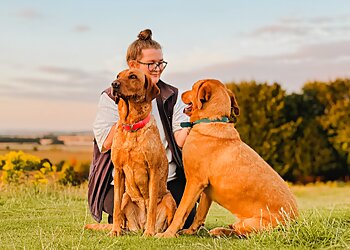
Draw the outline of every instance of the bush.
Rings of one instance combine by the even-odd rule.
[[[41,159],[38,157],[28,154],[26,154],[21,151],[12,151],[0,157],[0,170],[2,170],[1,181],[4,183],[33,183],[34,185],[45,184],[57,181],[61,184],[66,185],[72,185],[74,186],[79,185],[88,179],[89,171],[89,163],[84,163],[78,162],[74,159],[69,162],[61,161],[58,167],[54,165],[47,159]]]
[[[23,182],[27,179],[29,175],[28,171],[38,170],[42,167],[40,163],[41,163],[40,158],[32,155],[26,154],[21,151],[11,151],[5,155],[0,157],[0,167],[3,171],[1,179],[4,183],[8,183],[12,182],[17,183]]]
[[[87,163],[80,163],[73,159],[68,163],[65,162],[62,167],[62,169],[59,175],[60,176],[59,181],[60,184],[67,185],[71,185],[75,186],[79,185],[88,179],[90,165]]]

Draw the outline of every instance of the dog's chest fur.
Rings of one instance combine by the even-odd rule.
[[[135,200],[140,198],[145,199],[149,199],[149,174],[150,168],[156,168],[160,175],[160,179],[165,181],[160,181],[166,183],[168,165],[165,150],[161,142],[159,132],[153,117],[152,117],[150,122],[144,127],[135,132],[125,131],[120,125],[118,128],[112,146],[112,158],[115,168],[122,169],[125,175],[125,183],[126,191],[134,201]],[[160,193],[163,193],[166,188],[164,184],[164,187],[160,187]]]

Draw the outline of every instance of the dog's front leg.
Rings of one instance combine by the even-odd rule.
[[[153,236],[155,233],[156,216],[157,210],[157,206],[159,187],[159,180],[160,182],[158,169],[157,169],[153,166],[151,166],[149,172],[149,204],[147,212],[147,216],[146,229],[143,235],[144,236]]]
[[[174,218],[171,224],[164,233],[160,233],[155,236],[160,237],[165,237],[163,238],[175,237],[178,230],[182,228],[191,210],[194,206],[200,195],[204,189],[204,188],[208,185],[195,183],[188,180],[185,187],[184,193],[178,208],[175,213]]]
[[[114,201],[113,220],[113,224],[112,229],[110,233],[111,236],[121,236],[122,232],[121,226],[123,223],[121,207],[123,192],[124,194],[124,175],[122,169],[116,169],[115,167],[114,184]]]
[[[187,229],[182,230],[181,233],[182,234],[186,234],[191,235],[197,232],[200,227],[204,224],[206,217],[212,202],[212,200],[209,195],[206,194],[206,190],[204,190],[201,195],[200,200],[196,213],[194,220],[191,226]]]

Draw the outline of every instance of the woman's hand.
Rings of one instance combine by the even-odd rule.
[[[188,135],[190,131],[190,128],[182,128],[182,129],[175,132],[174,135],[176,143],[180,148],[182,148]]]
[[[112,144],[114,135],[115,134],[116,124],[114,124],[111,128],[109,133],[102,146],[102,152],[109,151],[107,150],[111,149]]]

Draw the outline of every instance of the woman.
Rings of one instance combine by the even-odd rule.
[[[182,163],[181,149],[190,130],[180,128],[180,123],[189,120],[183,112],[184,105],[181,101],[177,88],[167,84],[160,80],[160,77],[167,64],[163,59],[162,49],[159,43],[152,39],[152,34],[151,30],[147,29],[140,32],[137,39],[128,47],[126,58],[129,68],[137,68],[149,74],[152,80],[160,89],[160,94],[156,99],[152,101],[152,113],[156,120],[162,141],[166,151],[169,164],[168,180],[167,185],[177,204],[179,205],[185,186],[185,180]],[[113,194],[114,194],[112,177],[113,167],[110,157],[110,150],[113,140],[115,127],[119,117],[118,112],[118,108],[111,95],[110,87],[101,94],[97,114],[93,127],[95,139],[94,144],[94,155],[90,171],[88,198],[90,210],[94,219],[100,222],[102,218],[102,211],[109,214],[108,221],[112,223],[113,207]],[[194,219],[195,207],[191,212],[183,228],[188,228]]]

